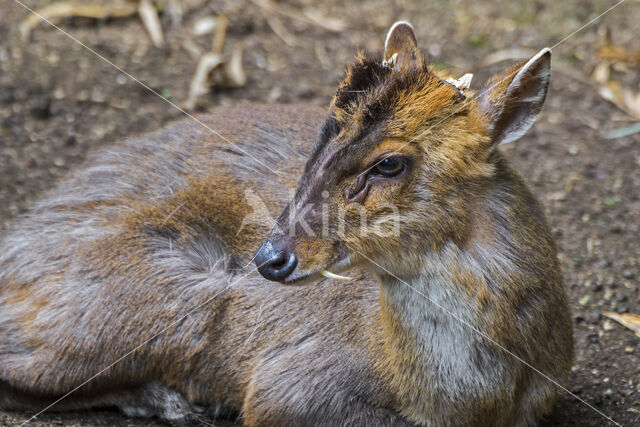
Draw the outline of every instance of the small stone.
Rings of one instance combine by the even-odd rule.
[[[58,167],[64,167],[65,165],[65,161],[63,157],[56,157],[53,162],[54,165]]]
[[[579,148],[575,145],[571,145],[569,148],[569,154],[571,154],[573,156],[577,155],[579,152]]]
[[[598,335],[596,334],[589,334],[588,337],[589,342],[593,344],[597,344],[599,341]]]
[[[123,85],[127,83],[127,76],[124,74],[121,73],[117,76],[116,81],[118,85]]]
[[[603,296],[606,301],[611,300],[611,299],[613,295],[613,291],[609,289],[606,289]]]
[[[615,311],[618,313],[627,313],[629,312],[629,308],[625,306],[619,306],[621,307],[617,307]]]
[[[612,321],[608,319],[606,319],[603,324],[603,328],[605,331],[609,331],[613,329],[614,329],[614,325]]]
[[[601,405],[602,403],[602,397],[600,393],[596,393],[594,396],[593,401],[595,405]]]
[[[612,389],[607,389],[606,391],[605,389],[604,396],[607,398],[612,398],[610,397],[614,394],[613,393]]]
[[[34,118],[43,120],[49,118],[51,115],[51,103],[49,98],[45,96],[36,96],[33,100],[31,104],[31,114]]]
[[[1,99],[2,98],[3,103],[11,103],[15,101],[15,93],[13,89],[11,88],[7,88],[2,91]]]
[[[591,324],[599,324],[600,320],[601,322],[602,317],[601,313],[597,311],[595,311],[590,313],[589,313],[586,318],[587,322]]]
[[[73,134],[69,134],[65,142],[65,145],[70,147],[71,146],[75,146],[77,142],[76,136]]]
[[[630,354],[634,352],[635,350],[635,348],[631,346],[626,346],[625,349],[625,353]]]
[[[64,99],[66,95],[64,89],[60,87],[59,87],[54,90],[53,95],[54,99],[59,100]]]
[[[624,232],[624,227],[623,227],[619,224],[615,224],[610,227],[610,231],[615,234],[620,234],[623,230]]]
[[[104,103],[106,99],[106,96],[104,92],[96,87],[94,87],[91,93],[90,98],[91,101],[97,103]]]
[[[625,279],[633,279],[635,275],[634,274],[631,270],[624,270],[622,274]]]

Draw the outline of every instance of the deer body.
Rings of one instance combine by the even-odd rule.
[[[202,412],[237,411],[247,425],[531,425],[552,407],[559,389],[521,361],[562,382],[571,363],[571,326],[554,244],[540,206],[497,150],[477,149],[478,163],[461,159],[475,142],[487,144],[487,131],[476,123],[493,122],[495,135],[504,128],[499,118],[463,114],[447,134],[474,132],[459,149],[443,144],[430,148],[433,160],[441,159],[440,180],[418,175],[420,150],[415,144],[402,148],[388,129],[381,148],[404,151],[404,170],[389,181],[356,179],[344,185],[329,173],[355,161],[336,140],[353,137],[344,121],[356,119],[359,97],[341,108],[338,95],[314,145],[325,112],[315,107],[243,105],[200,118],[235,145],[231,145],[190,121],[177,122],[161,131],[133,139],[99,153],[17,221],[0,242],[0,408],[38,411],[110,366],[55,406],[54,410],[116,405],[129,415],[156,415],[169,420],[196,420]],[[400,238],[356,237],[346,214],[347,233],[339,240],[332,224],[326,235],[302,232],[292,223],[290,237],[281,231],[306,211],[311,231],[322,226],[318,205],[308,199],[324,194],[330,218],[344,196],[371,210],[376,197],[397,195],[425,205],[414,212],[400,203]],[[395,56],[385,54],[385,66],[400,69],[415,60],[413,32],[401,25],[391,30],[386,49],[398,48]],[[349,283],[318,278],[318,270],[352,269]],[[257,250],[256,263],[264,277],[300,287],[271,283],[248,266]],[[435,96],[446,104],[457,95],[453,88],[436,86],[447,93]],[[456,180],[455,191],[437,194],[449,177]],[[341,88],[358,85],[355,67]],[[283,211],[272,233],[268,215]],[[359,138],[365,142],[382,132],[376,121],[375,130]],[[487,103],[512,95],[494,92]],[[413,125],[406,121],[398,128],[407,133]],[[415,213],[429,214],[429,224]],[[298,185],[292,203],[285,203]],[[384,174],[398,165],[385,165]]]

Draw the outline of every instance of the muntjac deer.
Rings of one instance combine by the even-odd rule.
[[[315,107],[246,104],[200,117],[229,141],[223,140],[189,119],[100,152],[48,194],[6,233],[0,245],[0,408],[37,411],[64,396],[51,410],[117,406],[127,414],[185,421],[224,410],[235,412],[246,425],[357,425],[516,426],[534,425],[551,409],[561,389],[550,380],[565,382],[572,360],[572,327],[554,241],[539,204],[496,146],[520,138],[538,117],[548,89],[551,52],[547,49],[491,80],[477,96],[469,87],[469,76],[455,79],[430,67],[418,49],[412,26],[400,21],[388,32],[383,60],[359,56],[348,68],[327,113]],[[274,227],[267,218],[281,210]]]

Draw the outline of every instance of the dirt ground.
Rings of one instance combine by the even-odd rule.
[[[640,2],[628,0],[592,25],[554,47],[552,86],[543,115],[526,138],[503,148],[544,204],[558,242],[573,313],[575,333],[576,361],[568,389],[623,426],[640,425],[640,340],[632,332],[600,316],[603,310],[640,313],[640,134],[614,139],[605,139],[602,132],[632,124],[630,117],[598,95],[588,80],[596,61],[594,51],[606,24],[619,44],[640,48],[637,25],[640,20]],[[246,100],[287,103],[300,102],[327,105],[345,66],[359,48],[373,53],[381,51],[388,26],[398,19],[409,19],[415,26],[419,41],[436,66],[475,74],[473,87],[517,59],[486,65],[488,55],[499,50],[510,56],[554,45],[616,2],[600,0],[582,1],[402,1],[395,5],[375,0],[356,2],[298,0],[290,4],[299,11],[308,6],[326,16],[343,20],[346,28],[336,33],[306,22],[268,13],[250,1],[214,1],[185,0],[182,26],[173,26],[166,15],[161,18],[169,46],[154,49],[138,18],[98,20],[68,19],[60,21],[61,28],[178,105],[185,100],[196,61],[183,46],[190,41],[206,49],[211,36],[193,37],[190,30],[199,18],[222,13],[230,19],[225,52],[241,41],[245,49],[243,64],[248,77],[247,86],[237,89],[216,88],[202,98],[202,110]],[[183,117],[182,113],[60,32],[44,24],[36,28],[28,42],[21,39],[16,26],[29,12],[13,0],[0,1],[0,233],[70,169],[81,164],[88,151]],[[109,410],[66,414],[45,412],[33,425],[149,425],[148,420],[129,419]],[[566,393],[547,424],[578,427],[608,425],[606,418]],[[626,70],[619,78],[637,90],[640,72],[638,68]],[[0,425],[21,423],[30,415],[0,413]],[[41,7],[51,1],[21,0],[30,7]]]

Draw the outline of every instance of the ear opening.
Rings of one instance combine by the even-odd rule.
[[[385,47],[384,52],[383,65],[387,66],[395,70],[400,70],[405,68],[410,64],[418,59],[419,53],[416,38],[413,27],[408,21],[398,21],[392,25],[385,40]]]
[[[538,118],[547,95],[550,77],[550,66],[551,52],[550,48],[545,48],[529,60],[508,69],[504,75],[496,76],[490,81],[490,85],[480,100],[480,106],[488,117],[490,122],[489,128],[493,145],[500,145],[515,141],[524,135]]]

